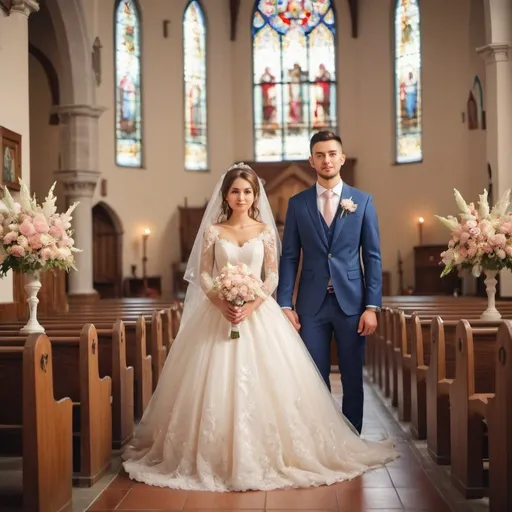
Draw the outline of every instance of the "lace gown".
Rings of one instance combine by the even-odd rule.
[[[274,235],[270,228],[241,246],[220,238],[218,230],[213,226],[206,231],[202,265],[202,286],[205,292],[211,291],[211,277],[227,263],[246,263],[257,276],[264,270],[264,288],[269,297],[240,326],[240,339],[229,340],[230,324],[205,296],[192,320],[182,327],[167,358],[159,384],[135,433],[133,442],[124,453],[124,468],[132,479],[156,486],[190,490],[228,491],[269,490],[280,488],[317,486],[353,478],[372,468],[393,460],[397,455],[390,441],[372,442],[361,439],[339,410],[302,341],[271,295],[277,286],[277,266]]]

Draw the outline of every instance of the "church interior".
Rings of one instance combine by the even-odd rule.
[[[0,0],[0,123],[3,196],[20,197],[20,178],[40,204],[55,181],[56,208],[61,212],[77,201],[72,223],[77,271],[41,272],[34,292],[23,271],[7,271],[0,281],[0,510],[35,512],[134,510],[281,510],[336,511],[409,510],[468,512],[512,510],[512,367],[512,276],[508,271],[474,277],[468,269],[441,277],[441,253],[447,249],[450,233],[436,216],[457,215],[454,188],[475,204],[485,188],[493,205],[512,187],[511,90],[512,0]],[[179,327],[186,288],[184,272],[208,199],[217,180],[235,162],[247,162],[262,179],[279,229],[283,229],[289,198],[315,184],[316,176],[308,161],[310,136],[321,129],[339,133],[347,159],[340,172],[344,182],[371,194],[378,213],[382,256],[383,305],[377,331],[366,340],[364,437],[377,439],[383,432],[393,438],[401,458],[355,479],[317,488],[223,493],[163,489],[131,481],[121,467],[121,455],[150,400]],[[46,333],[28,336],[19,330],[29,321],[28,300],[37,293],[37,316]],[[341,400],[342,392],[333,343],[332,393]],[[482,316],[486,308],[494,308],[495,316]]]

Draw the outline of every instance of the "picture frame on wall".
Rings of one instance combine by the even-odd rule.
[[[22,135],[0,126],[0,153],[2,165],[1,168],[1,184],[6,187],[12,190],[20,190],[19,178],[21,177]]]
[[[12,6],[13,0],[0,0],[0,7],[5,13],[9,15]]]

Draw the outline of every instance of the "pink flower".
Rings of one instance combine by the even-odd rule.
[[[23,236],[29,237],[35,234],[36,230],[31,218],[29,217],[25,217],[25,218],[19,227],[19,230]]]
[[[504,246],[506,243],[506,239],[504,235],[502,234],[498,234],[491,237],[490,237],[489,241],[491,245],[496,246]]]
[[[469,258],[473,258],[477,253],[478,248],[477,248],[476,244],[472,243],[474,244],[469,245],[467,251],[467,255]]]
[[[470,237],[470,234],[467,232],[463,232],[460,237],[460,243],[462,244],[466,244]]]
[[[227,289],[229,289],[231,287],[231,283],[232,284],[230,279],[224,279],[222,283],[222,286]]]
[[[53,258],[54,254],[54,252],[51,247],[46,247],[41,250],[40,255],[42,261],[45,262],[48,260]]]
[[[14,231],[10,231],[4,236],[3,241],[4,244],[7,245],[11,244],[11,243],[19,237],[18,233]]]
[[[8,251],[12,256],[21,258],[25,256],[25,249],[19,245],[14,245],[10,247],[9,246]]]
[[[28,240],[30,247],[34,250],[40,250],[43,245],[41,239],[41,234],[36,233],[34,234],[28,238]]]
[[[498,228],[499,233],[508,234],[512,233],[512,222],[510,221],[505,221],[507,222],[503,222]]]
[[[65,232],[62,228],[62,227],[55,225],[54,225],[50,227],[48,233],[52,236],[56,238],[60,238],[64,236]]]
[[[46,233],[48,233],[49,229],[49,227],[46,219],[44,215],[42,214],[36,214],[33,220],[33,224],[36,231],[41,234]]]

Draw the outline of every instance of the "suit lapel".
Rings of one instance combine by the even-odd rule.
[[[308,211],[316,231],[319,235],[322,241],[327,248],[328,245],[328,241],[323,227],[321,222],[320,215],[318,208],[316,186],[317,185],[313,185],[308,191],[305,199]]]
[[[345,212],[342,217],[337,219],[334,230],[331,247],[332,245],[333,247],[337,240],[346,221],[349,214],[351,213]],[[341,197],[340,201],[352,197],[352,190],[349,186],[344,183],[343,185]],[[339,217],[343,211],[340,206],[338,209],[337,214]]]

